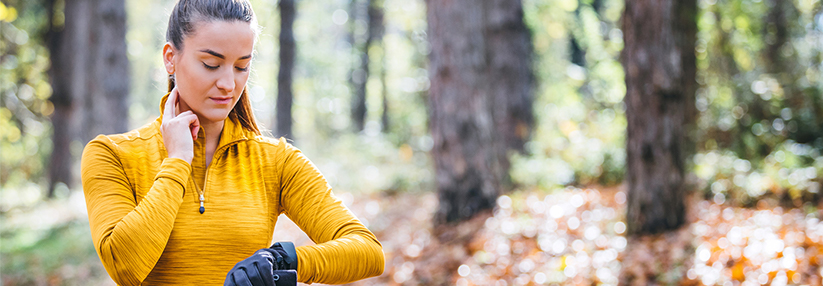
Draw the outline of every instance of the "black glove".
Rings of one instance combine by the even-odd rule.
[[[269,248],[274,250],[279,256],[275,256],[275,270],[297,270],[298,261],[297,259],[296,248],[292,242],[276,242]]]
[[[228,273],[223,286],[271,286],[280,285],[278,280],[291,276],[296,279],[296,271],[279,271],[282,270],[296,270],[297,264],[297,257],[294,245],[290,242],[277,242],[269,248],[260,249],[249,257],[237,263]]]

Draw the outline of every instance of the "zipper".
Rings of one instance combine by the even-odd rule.
[[[212,157],[212,161],[206,169],[206,172],[203,186],[202,191],[199,195],[200,206],[199,211],[202,215],[205,211],[204,203],[205,201],[205,194],[209,184],[208,183],[209,174],[210,170],[215,164],[220,157],[215,158],[214,155],[222,153],[225,149],[233,145],[237,142],[241,141],[246,139],[239,139],[230,142],[220,147],[213,153]],[[205,147],[204,149],[204,158],[205,156]]]
[[[199,211],[202,215],[205,211],[204,203],[205,199],[204,195],[208,185],[208,176],[211,166],[210,164],[207,168],[204,180],[203,189],[202,187],[202,191],[199,195],[200,205]]]

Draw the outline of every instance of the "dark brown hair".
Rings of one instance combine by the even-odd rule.
[[[194,32],[194,24],[198,22],[219,20],[224,21],[242,21],[251,24],[256,35],[258,29],[254,13],[248,0],[180,0],[172,10],[165,39],[172,44],[177,50],[182,50],[184,38]],[[246,129],[260,136],[261,133],[251,107],[245,86],[238,102],[229,114],[230,119],[236,120]],[[174,77],[170,74],[168,87],[169,93],[175,86]]]

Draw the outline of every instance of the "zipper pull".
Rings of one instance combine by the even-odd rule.
[[[205,210],[204,205],[204,195],[202,194],[201,193],[199,197],[200,201],[200,206],[199,211],[202,215],[203,214]]]

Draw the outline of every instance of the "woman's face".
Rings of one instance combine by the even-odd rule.
[[[239,99],[248,79],[255,36],[250,24],[242,21],[228,21],[217,20],[196,22],[192,33],[184,37],[182,50],[177,49],[168,42],[164,48],[164,62],[168,73],[175,75],[175,84],[180,97],[178,112],[192,110],[200,119],[201,123],[222,122],[228,115]]]

